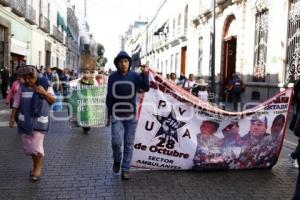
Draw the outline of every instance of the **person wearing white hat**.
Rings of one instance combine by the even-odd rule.
[[[192,93],[193,94],[199,98],[200,99],[204,101],[208,101],[208,95],[207,86],[208,84],[206,83],[204,79],[200,79],[196,81],[197,86],[193,88]]]

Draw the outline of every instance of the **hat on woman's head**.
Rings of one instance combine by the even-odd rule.
[[[198,85],[201,86],[206,86],[209,84],[207,83],[206,83],[204,79],[199,79],[197,82]]]

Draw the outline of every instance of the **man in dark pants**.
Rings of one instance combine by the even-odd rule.
[[[236,73],[232,74],[232,79],[229,80],[228,84],[227,89],[232,98],[233,106],[234,110],[237,111],[238,109],[238,104],[240,101],[240,97],[242,93],[243,93],[245,89],[244,85],[242,81]]]
[[[1,72],[1,81],[2,79],[1,87],[3,98],[5,99],[7,95],[7,92],[9,84],[9,72],[7,68],[5,66],[4,68]]]
[[[108,81],[108,87],[106,99],[106,104],[108,112],[108,120],[106,124],[107,126],[111,123],[112,145],[114,163],[113,164],[113,172],[118,173],[121,166],[122,168],[122,179],[127,181],[130,177],[129,175],[130,163],[132,158],[132,154],[136,124],[136,94],[140,89],[146,92],[149,90],[148,72],[149,73],[148,67],[144,67],[143,71],[140,75],[130,70],[131,64],[131,58],[125,51],[121,51],[114,60],[117,71],[110,75]],[[121,148],[124,140],[124,150],[123,157]],[[122,166],[121,165],[121,159],[122,161]]]
[[[296,110],[297,118],[295,126],[294,133],[298,138],[298,143],[296,149],[290,155],[291,158],[295,160],[296,158],[297,160],[298,166],[300,165],[300,141],[299,136],[297,136],[300,130],[299,129],[299,121],[300,119],[297,119],[300,117],[299,113],[300,107],[300,79],[299,79],[295,81],[294,86],[294,90],[293,99],[296,105]],[[298,175],[295,192],[293,199],[294,200],[300,200],[300,168],[298,167]]]

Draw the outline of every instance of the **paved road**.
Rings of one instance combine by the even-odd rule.
[[[31,159],[22,154],[20,148],[20,139],[14,130],[9,128],[3,123],[0,129],[0,199],[42,199],[129,199],[206,199],[213,200],[222,199],[239,200],[243,199],[247,200],[252,199],[274,200],[279,199],[286,200],[291,199],[293,194],[298,170],[291,167],[287,160],[287,155],[295,145],[295,138],[291,133],[287,133],[286,141],[278,163],[272,170],[251,170],[229,171],[198,172],[190,171],[163,171],[134,169],[131,181],[121,181],[120,175],[116,175],[111,172],[112,165],[109,130],[103,129],[93,129],[89,135],[82,134],[80,129],[69,129],[66,121],[51,123],[51,130],[45,141],[46,157],[42,180],[38,183],[31,183],[28,176],[31,165]],[[8,120],[4,113],[0,113],[0,121]]]

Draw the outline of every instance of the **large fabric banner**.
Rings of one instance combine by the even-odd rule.
[[[282,145],[285,133],[287,118],[292,92],[292,88],[286,89],[267,101],[251,109],[241,112],[230,112],[222,110],[207,102],[202,101],[196,97],[188,93],[170,81],[165,79],[151,71],[150,76],[150,91],[146,93],[140,103],[138,123],[135,136],[132,166],[155,169],[172,170],[180,170],[197,169],[201,170],[218,169],[238,169],[261,168],[270,168],[276,164]]]
[[[69,109],[71,118],[70,119],[70,123],[71,127],[76,127],[80,126],[85,127],[103,127],[105,124],[105,119],[106,107],[105,103],[106,91],[106,86],[83,85],[79,85],[70,88],[70,94],[69,99],[70,107]]]

